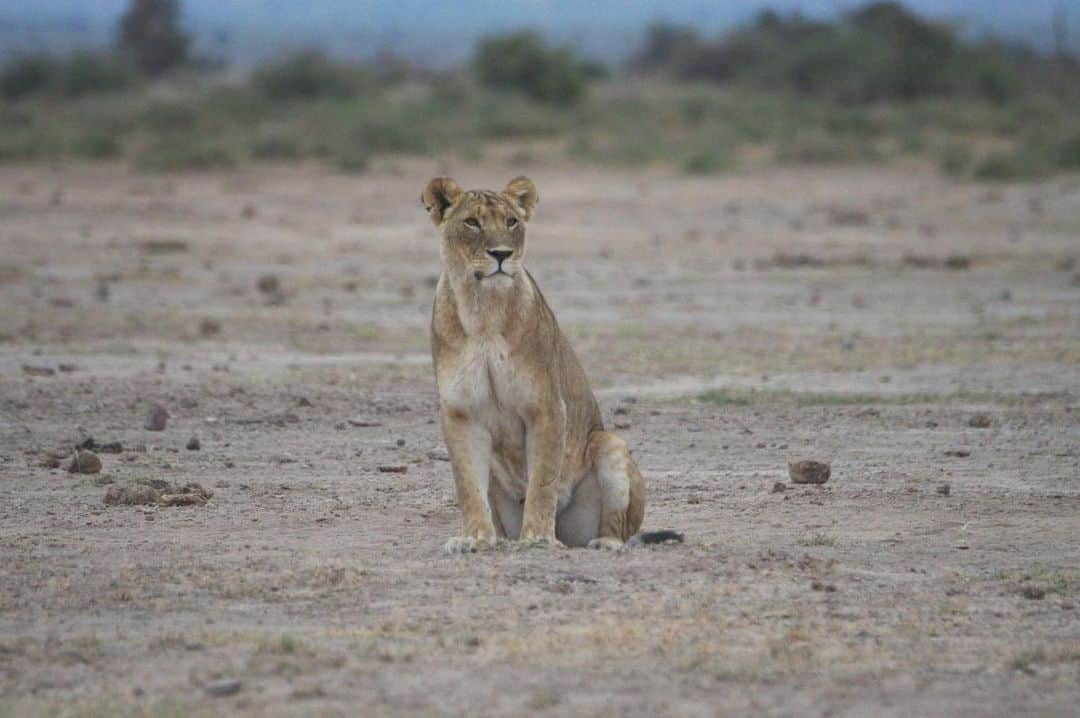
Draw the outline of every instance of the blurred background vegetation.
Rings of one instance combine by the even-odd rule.
[[[200,170],[251,162],[322,160],[346,171],[363,171],[376,156],[447,154],[478,160],[497,147],[512,146],[519,163],[553,154],[573,161],[631,166],[668,165],[689,173],[711,173],[761,163],[883,162],[913,160],[933,163],[954,176],[984,180],[1035,178],[1080,168],[1080,63],[1063,45],[1048,53],[965,36],[958,28],[924,19],[894,1],[866,4],[826,21],[766,10],[746,24],[716,36],[704,36],[689,27],[658,23],[647,29],[629,63],[608,67],[528,30],[484,37],[461,65],[432,71],[386,51],[362,62],[343,62],[313,50],[292,54],[240,73],[194,54],[181,24],[179,0],[133,0],[117,26],[115,48],[59,56],[32,53],[10,58],[0,70],[0,162],[52,162],[66,160],[122,160],[149,171]]]

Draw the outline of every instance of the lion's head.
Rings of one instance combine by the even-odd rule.
[[[442,232],[442,256],[447,271],[457,279],[474,281],[487,286],[509,286],[522,270],[526,246],[525,224],[530,220],[538,199],[537,187],[528,177],[520,176],[510,181],[502,192],[479,190],[463,191],[453,179],[446,177],[433,178],[422,192],[421,199],[433,223]]]

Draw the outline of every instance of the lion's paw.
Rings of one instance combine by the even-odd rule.
[[[542,549],[549,548],[566,549],[565,544],[553,537],[543,537],[531,536],[520,539],[517,543],[518,548],[529,549],[537,548]]]
[[[448,554],[464,554],[493,549],[495,545],[494,540],[481,537],[451,537],[444,545],[444,551]]]
[[[588,542],[587,546],[592,549],[612,551],[621,551],[624,547],[624,543],[618,539],[607,537],[599,537]]]

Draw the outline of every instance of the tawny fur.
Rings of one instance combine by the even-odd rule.
[[[640,528],[644,513],[644,482],[622,438],[605,431],[599,408],[580,364],[534,280],[524,268],[526,228],[538,201],[537,189],[530,179],[518,176],[502,192],[461,190],[451,178],[434,178],[422,192],[422,201],[442,237],[443,271],[436,288],[431,330],[432,346],[444,437],[450,454],[457,495],[464,519],[463,534],[447,542],[447,551],[473,551],[503,538],[617,549]]]

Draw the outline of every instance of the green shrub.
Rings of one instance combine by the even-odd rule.
[[[60,65],[59,82],[59,90],[68,97],[77,97],[85,95],[124,91],[136,85],[137,77],[132,67],[120,58],[107,54],[88,52],[80,52],[69,57]]]
[[[397,118],[369,117],[349,131],[348,140],[349,144],[361,149],[367,155],[390,153],[398,153],[413,154],[426,152],[429,148],[428,141],[421,127],[415,123],[402,121]]]
[[[140,169],[157,172],[180,171],[196,171],[232,167],[235,163],[235,156],[229,148],[222,143],[195,138],[187,138],[182,140],[159,141],[146,148],[136,156],[136,164]]]
[[[1048,173],[1048,168],[1035,152],[1026,148],[1019,148],[1012,151],[1002,151],[991,153],[976,164],[973,174],[976,179],[988,181],[1010,181],[1042,177]]]
[[[106,159],[118,156],[121,151],[121,144],[114,135],[97,132],[90,132],[75,138],[70,144],[69,151],[76,157],[87,159]]]
[[[353,145],[349,145],[344,149],[334,158],[335,164],[342,171],[348,173],[360,173],[366,171],[370,164],[370,156],[364,148]]]
[[[323,97],[351,97],[359,94],[371,85],[371,80],[362,69],[334,62],[317,51],[305,51],[279,62],[262,66],[252,75],[252,85],[267,97],[276,100],[307,100]]]
[[[45,55],[35,55],[15,58],[6,63],[0,71],[0,93],[5,99],[16,100],[32,95],[41,93],[55,86],[56,79],[59,69],[55,60]]]
[[[18,131],[0,133],[0,162],[19,162],[34,161],[55,158],[60,148],[49,133],[27,129]]]
[[[295,159],[301,156],[303,148],[298,138],[290,136],[283,132],[258,134],[251,142],[250,147],[251,156],[256,159],[263,160],[278,160]]]
[[[589,68],[567,47],[550,47],[538,33],[531,31],[521,31],[510,35],[490,37],[480,40],[473,57],[473,68],[480,82],[490,87],[520,92],[536,101],[557,105],[571,105],[582,99],[585,93]]]
[[[964,175],[969,172],[974,159],[974,154],[971,147],[965,143],[953,143],[944,148],[941,154],[940,161],[940,169],[947,174],[954,176]]]
[[[1056,163],[1061,169],[1068,170],[1080,170],[1080,130],[1078,132],[1067,138],[1061,141],[1058,145],[1056,153]]]
[[[716,147],[706,149],[697,150],[690,153],[685,157],[682,163],[683,170],[689,174],[708,174],[732,168],[733,158],[729,148]]]
[[[181,132],[193,130],[198,122],[198,114],[195,108],[189,103],[183,103],[172,101],[159,101],[151,104],[144,109],[139,118],[140,124],[148,129],[158,132]]]

